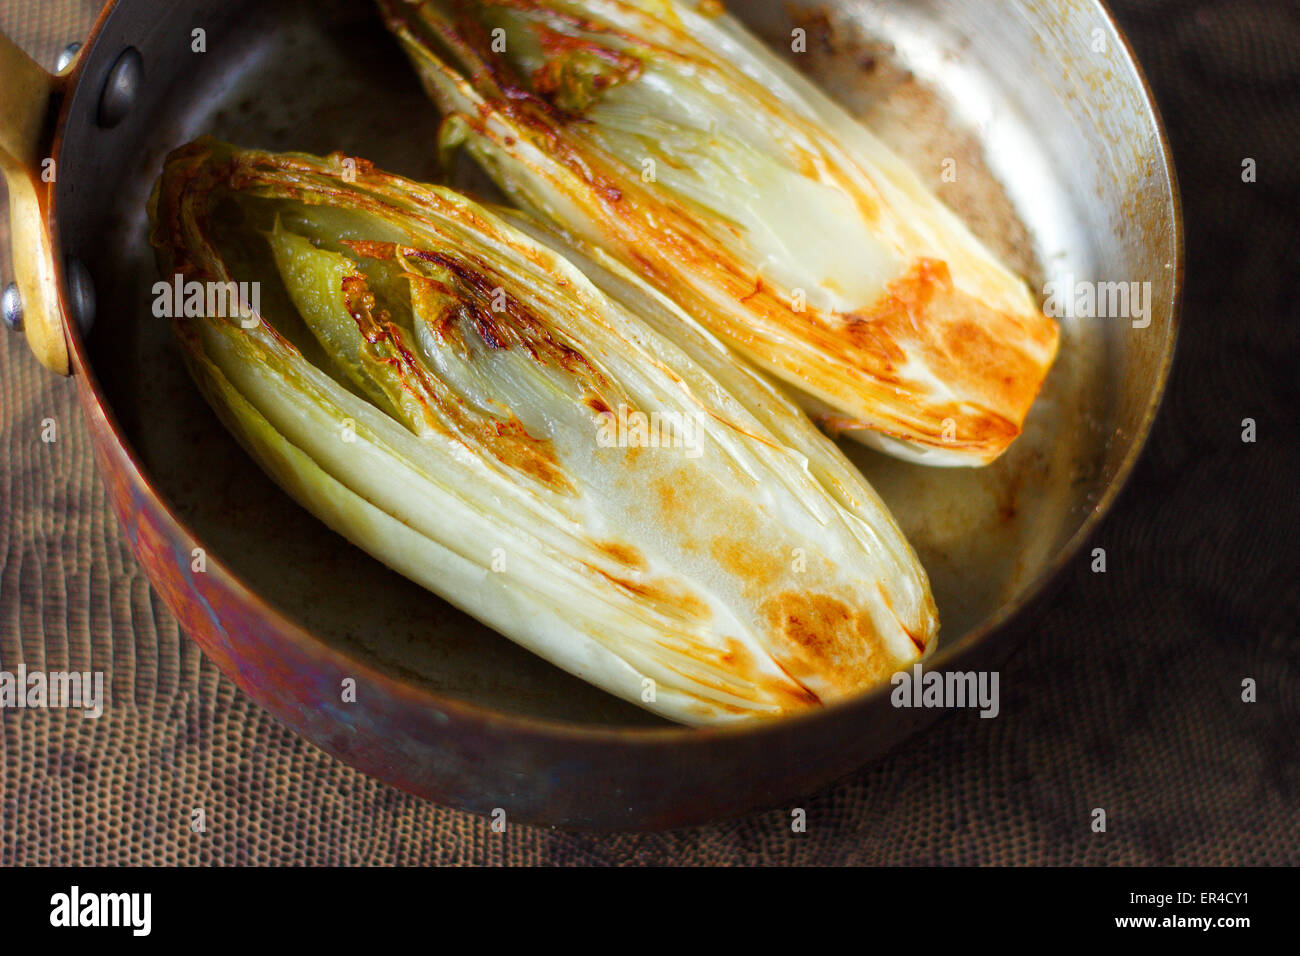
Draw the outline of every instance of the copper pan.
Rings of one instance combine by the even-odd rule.
[[[103,479],[135,555],[185,631],[255,700],[313,743],[369,774],[440,803],[526,822],[606,829],[683,826],[787,802],[866,763],[934,719],[938,711],[894,708],[885,687],[805,716],[734,729],[674,727],[566,676],[376,563],[319,524],[270,483],[224,432],[186,376],[164,321],[152,318],[150,289],[157,276],[146,240],[144,200],[168,150],[206,131],[249,147],[350,152],[415,178],[433,178],[436,116],[370,3],[269,0],[155,4],[120,0],[106,8],[70,68],[51,77],[0,36],[0,153],[11,196],[16,288],[5,300],[44,366],[75,377]],[[1042,289],[1048,277],[1150,283],[1145,317],[1064,319],[1061,357],[1014,449],[986,470],[924,469],[845,445],[893,509],[931,575],[944,626],[934,669],[992,669],[1028,630],[1062,568],[1080,554],[1133,467],[1157,409],[1174,349],[1182,258],[1181,217],[1169,151],[1149,89],[1111,18],[1095,0],[846,0],[836,3],[735,2],[729,6],[776,46],[788,48],[794,28],[807,31],[806,68],[910,160],[973,227]],[[343,701],[344,679],[356,680],[356,702]],[[45,157],[56,163],[53,183],[40,178]],[[468,169],[463,185],[485,191]]]

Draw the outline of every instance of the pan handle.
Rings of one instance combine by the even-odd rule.
[[[61,269],[55,257],[48,225],[48,211],[52,193],[49,182],[45,181],[44,151],[50,142],[53,117],[62,80],[48,73],[7,37],[0,33],[0,170],[5,178],[9,194],[11,243],[16,285],[20,296],[22,323],[30,348],[43,366],[59,374],[69,375],[69,356],[61,297]]]

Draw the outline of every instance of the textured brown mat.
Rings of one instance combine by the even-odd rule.
[[[0,710],[0,862],[65,864],[354,863],[1300,863],[1300,568],[1299,311],[1300,185],[1300,8],[1291,0],[1126,0],[1115,5],[1157,90],[1172,135],[1187,204],[1189,255],[1184,331],[1167,406],[1133,485],[1101,532],[1112,572],[1096,576],[1077,563],[1036,635],[1002,671],[1002,716],[993,722],[959,713],[848,781],[806,799],[808,832],[791,834],[786,810],[673,834],[597,837],[513,826],[497,835],[480,819],[433,806],[365,778],[303,742],[252,705],[183,635],[137,569],[108,509],[70,383],[42,373],[18,337],[0,334],[0,668],[101,668],[109,673],[111,705],[98,721],[56,710]],[[95,10],[86,2],[3,0],[0,27],[48,65],[67,41],[82,36]],[[1259,683],[1259,703],[1242,704],[1239,683],[1249,675]],[[1258,159],[1258,183],[1240,183],[1242,158]],[[1089,830],[1091,808],[1107,808],[1107,833]],[[1256,419],[1259,442],[1243,446],[1240,421]],[[190,811],[206,810],[206,833],[189,832]],[[57,443],[39,440],[46,417],[58,423]]]

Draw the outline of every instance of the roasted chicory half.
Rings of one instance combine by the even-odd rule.
[[[899,457],[936,465],[981,465],[995,459],[1017,436],[1057,350],[1058,328],[1036,306],[1025,283],[1007,270],[895,155],[849,115],[752,36],[717,3],[664,0],[380,0],[380,7],[445,116],[442,150],[462,144],[516,202],[548,218],[571,236],[603,247],[757,365],[795,389],[804,405],[829,426]]]
[[[458,193],[380,172],[359,159],[253,152],[202,139],[171,154],[149,204],[163,281],[185,289],[245,290],[239,309],[185,308],[174,326],[192,374],[223,421],[274,479],[315,515],[375,557],[567,671],[669,718],[696,724],[777,715],[822,704],[880,682],[920,657],[933,643],[938,623],[925,572],[878,496],[800,410],[674,305],[614,262],[599,267],[605,292],[558,253]]]

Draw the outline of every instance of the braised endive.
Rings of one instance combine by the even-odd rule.
[[[873,490],[793,404],[666,299],[615,263],[599,269],[603,290],[562,256],[481,206],[448,189],[414,183],[352,159],[257,152],[202,139],[171,154],[149,205],[163,276],[191,283],[259,282],[260,315],[182,315],[174,324],[191,372],[219,416],[276,481],[319,518],[385,563],[562,668],[613,693],[680,722],[703,723],[780,714],[821,704],[886,679],[931,648],[938,624],[926,577],[909,545]]]
[[[1015,439],[1056,352],[1059,329],[1038,310],[1025,283],[1006,269],[894,154],[819,90],[765,48],[713,0],[380,0],[380,7],[445,115],[442,148],[465,146],[514,201],[548,218],[574,238],[603,247],[767,372],[795,388],[805,406],[834,428],[899,457],[939,465],[978,465],[992,461]]]

